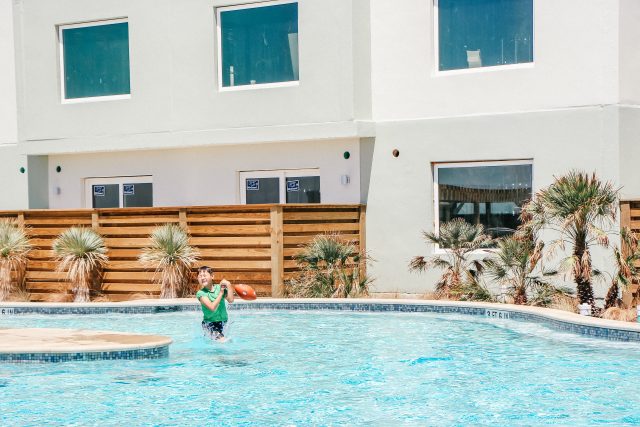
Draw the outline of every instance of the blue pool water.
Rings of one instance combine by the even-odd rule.
[[[83,425],[117,426],[158,425],[227,425],[302,426],[313,425],[442,426],[493,425],[510,426],[553,425],[640,425],[640,345],[605,341],[561,333],[530,323],[440,314],[258,311],[236,311],[232,312],[231,341],[222,345],[205,341],[199,332],[200,313],[188,312],[147,315],[58,316],[20,316],[0,319],[0,327],[67,327],[163,334],[174,338],[169,359],[132,361],[108,361],[53,364],[0,364],[0,421],[2,426]]]

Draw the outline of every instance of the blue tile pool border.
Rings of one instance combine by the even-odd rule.
[[[427,313],[458,314],[508,319],[542,324],[554,330],[572,333],[590,337],[606,339],[611,341],[640,342],[640,328],[632,324],[621,323],[619,327],[597,325],[582,323],[580,317],[574,321],[561,319],[551,314],[531,313],[519,310],[513,306],[491,304],[483,307],[481,303],[469,305],[448,304],[444,302],[430,303],[426,301],[412,302],[408,301],[394,302],[361,300],[352,302],[348,300],[297,301],[270,300],[272,301],[257,301],[236,303],[229,306],[230,310],[320,310],[366,312],[394,312]],[[107,314],[152,314],[182,311],[200,311],[200,305],[196,302],[182,302],[175,304],[160,301],[156,304],[98,305],[84,305],[76,306],[72,304],[55,306],[38,306],[37,304],[17,305],[2,304],[0,310],[11,310],[11,315],[41,314],[46,315],[84,315]]]
[[[140,349],[100,351],[74,352],[63,353],[51,352],[0,353],[0,362],[13,363],[50,363],[105,360],[128,360],[151,359],[167,358],[169,355],[169,344],[155,347]]]

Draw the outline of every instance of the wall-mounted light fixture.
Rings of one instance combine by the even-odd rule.
[[[62,170],[61,166],[58,165],[55,170],[56,170],[57,173],[60,173]]]
[[[19,171],[22,175],[23,174],[26,172],[26,169],[23,167],[20,167]]]
[[[340,176],[340,181],[342,185],[348,185],[350,182],[350,176],[345,174]]]
[[[344,159],[349,159],[350,157],[350,153],[349,151],[345,151],[343,154]]]

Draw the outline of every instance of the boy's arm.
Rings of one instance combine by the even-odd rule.
[[[227,302],[232,303],[233,303],[235,293],[233,287],[230,282],[225,279],[221,280],[221,284],[225,284],[227,292],[226,291],[226,296],[225,298]]]
[[[217,310],[223,295],[223,292],[220,292],[214,301],[212,301],[205,295],[201,297],[200,297],[199,301],[208,308],[213,311]]]

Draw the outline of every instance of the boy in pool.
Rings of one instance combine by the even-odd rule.
[[[232,303],[234,300],[234,292],[230,282],[224,279],[217,285],[213,285],[214,273],[212,268],[207,266],[201,266],[198,271],[198,281],[202,288],[196,293],[196,297],[200,303],[203,313],[202,327],[205,334],[213,339],[224,341],[223,329],[228,319],[226,307],[226,302]]]

